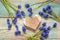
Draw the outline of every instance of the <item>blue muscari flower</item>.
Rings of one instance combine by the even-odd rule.
[[[43,27],[39,27],[39,30],[43,30],[44,31],[46,27],[44,26],[45,27],[41,26]]]
[[[47,11],[46,8],[41,9],[44,11],[42,12],[46,12]]]
[[[48,30],[45,26],[44,31],[48,31]]]
[[[24,16],[25,16],[25,12],[23,11],[21,11],[21,15]]]
[[[23,18],[21,14],[19,17],[21,20]]]
[[[46,13],[52,13],[52,10],[50,9],[46,11],[48,12]]]
[[[49,30],[44,26],[40,27],[39,26],[39,30],[41,30],[47,33],[49,33]]]
[[[48,18],[50,16],[47,14],[43,14],[44,19],[45,18]]]
[[[28,12],[32,12],[32,8],[28,8]]]
[[[41,30],[46,33],[49,33],[49,30],[45,27],[39,27],[39,30]]]
[[[18,5],[18,9],[21,9],[21,5]]]
[[[42,17],[43,13],[44,12],[39,12],[39,16],[40,14]]]
[[[8,24],[8,30],[11,30],[12,25],[10,24]]]
[[[16,12],[16,16],[19,17],[21,14],[20,10],[17,10]]]
[[[57,27],[57,23],[54,23],[53,26],[53,28]]]
[[[16,16],[21,19],[22,19],[22,16],[20,11],[18,9],[16,12]]]
[[[42,25],[43,27],[46,26],[46,22],[43,22]]]
[[[41,37],[40,40],[44,40],[44,37]]]
[[[17,18],[14,18],[12,22],[15,24],[17,23]]]
[[[49,33],[43,32],[42,31],[41,36],[46,38],[47,36],[48,38]]]
[[[43,33],[42,31],[41,36],[45,37],[46,33],[44,31]]]
[[[43,32],[48,33],[49,33],[49,30],[46,28],[44,28]]]
[[[47,4],[46,7],[47,10],[51,9],[51,5]]]
[[[51,28],[51,26],[48,26],[47,29],[50,30]]]
[[[33,13],[34,12],[29,12],[29,17],[31,17]]]
[[[22,30],[25,34],[26,31],[26,27],[24,26],[22,26]]]
[[[46,22],[43,22],[41,27],[39,27],[39,30],[44,30],[46,27]]]
[[[10,24],[10,20],[8,18],[7,20],[7,24]]]
[[[21,34],[21,31],[20,30],[16,30],[14,34],[17,35]]]
[[[29,4],[25,4],[25,7],[28,8],[31,6]]]
[[[17,31],[18,29],[18,25],[15,25],[16,29]]]
[[[39,30],[43,30],[43,27],[39,27]]]

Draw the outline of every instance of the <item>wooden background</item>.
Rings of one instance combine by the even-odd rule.
[[[27,36],[25,35],[32,35],[34,33],[32,32],[33,31],[27,30],[27,34],[23,34],[23,32],[21,35],[17,36],[14,35],[14,33],[16,30],[15,26],[13,24],[12,28],[13,29],[9,31],[7,30],[7,26],[6,19],[8,18],[0,18],[0,40],[25,40],[23,39]],[[57,22],[58,23],[58,24],[57,28],[51,30],[49,36],[50,37],[46,40],[60,40],[60,23]],[[38,1],[34,0],[11,0],[9,1],[15,5],[19,5],[18,4],[24,5],[25,3],[29,3],[30,4],[40,2],[41,1],[45,1],[43,0],[36,0]],[[6,13],[8,13],[2,4],[0,2],[0,17],[3,16],[8,16],[8,14]],[[58,13],[56,14],[60,16],[60,6],[57,4],[51,3],[53,7],[54,12]],[[57,21],[52,20],[53,19],[49,19],[47,20],[43,19],[42,22],[47,22],[47,26],[50,25],[52,26],[54,22],[55,22]],[[21,30],[23,23],[22,25],[23,21],[18,19],[18,21],[17,25],[19,26],[19,30],[23,31]],[[39,12],[42,8],[43,7],[39,8],[37,11],[37,8],[34,12],[33,10],[34,14],[34,15],[38,14],[38,10]],[[25,11],[26,11],[24,8],[22,9]],[[33,8],[34,8],[34,7],[33,6]],[[13,11],[13,13],[14,13],[14,12]],[[27,16],[27,13],[26,14]]]

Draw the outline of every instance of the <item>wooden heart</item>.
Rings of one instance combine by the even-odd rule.
[[[41,22],[41,17],[39,16],[33,16],[35,17],[30,18],[32,17],[25,18],[24,23],[24,24],[27,28],[31,30],[31,29],[35,31],[38,27]]]

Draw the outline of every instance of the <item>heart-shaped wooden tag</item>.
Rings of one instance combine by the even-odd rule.
[[[24,23],[25,26],[29,29],[35,31],[37,29],[41,22],[41,17],[37,15],[38,16],[31,17],[33,18],[29,17],[25,18]]]

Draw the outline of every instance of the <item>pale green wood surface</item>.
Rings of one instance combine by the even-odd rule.
[[[14,34],[15,30],[16,30],[13,24],[12,29],[11,31],[6,30],[4,30],[8,28],[7,27],[6,18],[0,18],[0,40],[24,40],[25,36],[22,36],[20,35],[16,37]],[[49,37],[47,40],[60,40],[60,33],[59,35],[60,31],[60,23],[58,23],[58,27],[56,29],[52,29],[50,32]],[[17,1],[19,0],[13,1],[14,0],[10,1],[12,3],[17,6],[17,5],[21,4],[19,5],[22,5],[23,8],[21,9],[25,11],[26,15],[29,15],[28,14],[28,13],[26,9],[27,8],[24,8],[25,3],[29,3],[31,6],[33,3],[37,3],[36,0],[35,1],[33,0],[27,0],[23,1],[25,0],[21,0]],[[52,5],[52,8],[55,13],[59,16],[60,16],[60,5],[58,4],[52,3],[48,3]],[[0,17],[5,17],[3,16],[7,17],[8,15],[8,13],[0,1]],[[47,24],[47,25],[51,25],[52,26],[55,21],[51,19],[45,20],[44,18],[42,22],[45,22],[46,20]],[[39,11],[41,11],[43,6],[35,10],[33,10],[33,12],[34,14],[32,15],[34,15],[38,14]],[[19,30],[23,31],[21,29],[22,25],[23,25],[21,21],[23,20],[19,20],[19,22],[17,23],[19,26]],[[28,30],[27,29],[27,34],[26,35],[30,35],[34,33],[32,32]],[[37,6],[39,6],[37,5],[35,6],[32,6],[33,9]],[[13,13],[15,16],[15,12],[12,10],[11,10]],[[22,35],[25,35],[25,34],[22,33]],[[38,1],[39,3],[39,0]],[[28,16],[26,16],[26,17],[27,17]]]

